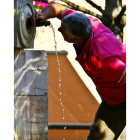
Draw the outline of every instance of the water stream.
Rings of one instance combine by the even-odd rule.
[[[62,100],[61,95],[62,95],[61,88],[62,84],[61,83],[61,71],[59,59],[57,52],[57,43],[55,37],[55,30],[52,24],[50,24],[50,28],[52,29],[54,37],[55,47],[54,45],[56,54],[58,66],[59,78],[59,85],[60,93],[59,91],[60,99],[60,104],[63,105],[63,107],[64,107]],[[65,109],[63,108],[62,113],[64,115],[64,113]],[[63,116],[63,120],[66,118]],[[66,128],[67,127],[64,127],[64,131]],[[65,140],[64,138],[63,140]]]

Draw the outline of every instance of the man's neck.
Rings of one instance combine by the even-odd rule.
[[[75,43],[78,48],[82,51],[86,44],[86,42],[77,42]]]

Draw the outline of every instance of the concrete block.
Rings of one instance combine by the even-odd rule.
[[[14,111],[14,126],[15,136],[15,140],[35,140],[42,139],[47,140],[48,138],[48,97],[47,95],[41,96],[16,96],[15,94],[14,99],[14,106],[15,104]]]
[[[20,97],[16,96],[14,98],[14,105],[15,103],[14,110],[14,128],[16,135],[14,136],[18,135],[18,137],[14,139],[16,140],[29,139],[27,140],[31,139],[30,132],[30,109],[29,102],[30,98],[29,96],[23,97],[24,96]],[[21,104],[22,102],[22,106]]]
[[[15,56],[14,61],[15,59],[14,66],[14,83],[15,81],[14,87],[15,91],[15,95],[46,95],[48,91],[48,58],[45,51],[27,50],[21,50],[15,49]]]
[[[48,133],[48,130],[47,123],[42,124],[44,123],[31,123],[31,134],[38,134],[39,136],[39,134],[43,135],[44,133],[44,135]],[[45,124],[46,124],[46,125],[45,126]]]
[[[36,135],[32,134],[32,139],[35,140],[33,139],[38,140],[48,140],[47,134],[40,135]]]
[[[31,117],[30,119],[32,123],[42,123],[40,122],[44,123],[48,123],[48,96],[46,95],[44,96],[31,96],[31,104],[30,108],[31,112]]]

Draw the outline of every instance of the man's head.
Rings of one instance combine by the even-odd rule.
[[[89,21],[88,17],[83,14],[78,13],[74,13],[74,14],[69,15],[63,18],[62,20],[61,27],[58,29],[62,34],[64,38],[64,40],[70,43],[75,43],[75,41],[77,41],[86,42],[91,35],[93,30],[92,27],[90,20]]]

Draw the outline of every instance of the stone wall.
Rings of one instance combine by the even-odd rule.
[[[43,140],[47,140],[48,138],[48,94],[47,96],[48,90],[48,58],[45,51],[27,50],[15,49],[14,68],[14,133],[15,131],[14,139],[17,140],[39,140],[39,139]]]

